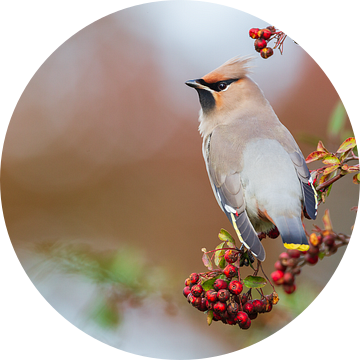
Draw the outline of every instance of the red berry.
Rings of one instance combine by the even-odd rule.
[[[249,314],[254,312],[254,307],[251,301],[249,301],[245,303],[243,307],[243,310]]]
[[[196,273],[192,273],[189,278],[190,278],[190,280],[191,284],[195,284],[197,283],[199,279],[199,275]]]
[[[299,250],[295,249],[291,249],[287,251],[289,252],[288,253],[291,258],[299,258],[301,254],[301,252]]]
[[[289,272],[286,272],[284,275],[283,280],[283,284],[287,285],[291,285],[293,284],[295,279],[293,274]]]
[[[256,312],[251,313],[249,314],[249,318],[252,320],[256,318],[258,315],[258,313]]]
[[[237,280],[234,280],[229,283],[229,291],[234,294],[237,295],[238,295],[242,292],[243,288],[243,286],[241,282]]]
[[[287,262],[290,258],[290,255],[286,252],[282,252],[279,256],[279,261],[285,266],[287,266]]]
[[[195,297],[200,297],[203,292],[203,289],[201,285],[197,284],[193,286],[192,285],[191,292]]]
[[[226,323],[230,325],[236,325],[237,324],[235,320],[230,318],[228,318],[227,320],[226,318]]]
[[[305,259],[309,264],[314,265],[318,262],[318,255],[312,255],[308,253],[305,254]]]
[[[227,311],[229,315],[236,316],[239,311],[239,305],[235,302],[230,302],[227,307]]]
[[[207,300],[206,301],[206,305],[207,309],[212,310],[213,308],[214,303]]]
[[[261,49],[260,54],[262,58],[266,59],[271,56],[273,55],[273,49],[269,47],[264,47],[266,48]]]
[[[237,323],[239,323],[240,326],[245,324],[249,318],[247,313],[243,311],[239,311],[234,319]]]
[[[207,310],[208,310],[206,303],[208,301],[204,298],[201,298],[201,301],[199,307],[198,305],[198,310],[202,311],[203,312]]]
[[[195,297],[191,294],[193,293],[189,293],[187,296],[187,300],[189,303],[193,303],[192,302]]]
[[[283,288],[286,293],[289,294],[293,293],[296,289],[296,285],[294,284],[290,284],[292,285],[284,285]]]
[[[224,275],[228,278],[230,278],[234,277],[237,273],[238,270],[234,265],[230,264],[226,266],[223,271]]]
[[[221,279],[216,279],[213,286],[214,286],[214,289],[218,291],[218,290],[223,289],[227,289],[228,285],[228,284],[225,280]]]
[[[265,313],[266,312],[270,312],[272,309],[272,302],[267,300],[264,306]]]
[[[266,47],[267,45],[267,44],[266,40],[262,39],[256,39],[254,43],[255,49],[256,51],[260,52],[261,50],[262,49]]]
[[[258,28],[253,28],[249,30],[249,36],[254,39],[257,39],[258,38],[258,34],[259,30]]]
[[[251,324],[251,321],[249,317],[247,321],[244,325],[240,325],[239,323],[240,328],[245,329],[246,329],[250,328]]]
[[[327,246],[331,248],[334,244],[335,243],[334,236],[330,234],[331,235],[328,235],[324,236],[323,241],[325,244]]]
[[[226,309],[226,304],[222,302],[219,301],[215,303],[213,307],[214,311],[220,313],[224,312]]]
[[[271,37],[272,33],[269,29],[265,28],[267,29],[263,29],[259,31],[262,33],[258,34],[264,39],[267,40]]]
[[[244,293],[241,297],[241,302],[243,305],[248,301],[248,297],[249,297],[248,293]]]
[[[272,280],[276,283],[275,284],[279,285],[283,283],[284,272],[279,270],[277,270],[272,273],[271,272],[271,276]]]
[[[185,281],[185,286],[190,286],[191,282],[190,283],[190,278],[187,278]]]
[[[254,301],[253,299],[252,305],[253,303],[254,311],[257,312],[262,312],[263,308],[263,302],[261,300],[255,299]]]
[[[279,260],[275,262],[274,266],[276,270],[279,270],[284,272],[286,270],[286,266],[284,266]]]
[[[267,29],[271,31],[271,33],[275,33],[276,32],[276,28],[273,26],[269,26],[265,29]]]
[[[277,238],[280,234],[278,229],[279,228],[275,227],[274,228],[269,231],[268,231],[267,235],[268,237],[273,239]]]
[[[308,251],[307,249],[307,253],[308,253],[313,256],[315,255],[319,255],[318,254],[320,250],[319,249],[319,247],[316,247],[312,245],[310,245]]]
[[[229,298],[230,296],[230,292],[226,289],[222,289],[217,292],[217,296],[218,300],[222,302],[226,302]]]
[[[234,263],[238,258],[238,251],[234,250],[227,250],[225,253],[224,257],[227,262],[230,263]]]
[[[217,291],[213,289],[209,289],[211,290],[208,290],[205,294],[206,299],[210,302],[216,302],[217,300]]]
[[[213,314],[213,320],[217,321],[222,320],[222,318],[220,314],[215,312]]]
[[[183,293],[185,297],[187,297],[191,291],[190,287],[189,286],[185,286],[183,290]]]

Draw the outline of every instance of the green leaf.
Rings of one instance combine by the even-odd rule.
[[[218,277],[213,277],[215,278],[212,278],[203,282],[202,285],[204,291],[207,291],[214,288],[213,285],[215,281]]]
[[[213,310],[209,310],[207,313],[207,324],[210,326],[212,322],[213,316]]]
[[[267,282],[263,277],[257,276],[252,276],[248,275],[244,280],[244,285],[249,288],[260,288],[264,287],[267,283]]]
[[[339,165],[334,165],[326,167],[323,173],[323,176],[325,176],[331,173],[337,169],[338,169]]]
[[[318,257],[321,261],[325,256],[325,252],[319,252]]]
[[[345,108],[340,100],[339,100],[331,115],[329,120],[327,132],[329,136],[334,137],[338,135],[343,128],[345,124],[346,118],[346,112]]]
[[[225,260],[224,258],[225,250],[217,250],[226,247],[227,243],[225,242],[220,243],[215,249],[216,250],[214,258],[215,265],[221,268],[224,268],[225,266]]]
[[[225,230],[226,229],[221,229],[219,234],[218,236],[221,241],[225,241],[235,244],[235,240],[233,238],[230,234],[230,233]]]

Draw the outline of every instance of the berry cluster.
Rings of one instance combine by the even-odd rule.
[[[273,55],[273,49],[278,48],[282,54],[283,48],[283,44],[286,36],[283,32],[279,31],[273,26],[268,26],[267,28],[261,29],[257,28],[253,28],[249,30],[249,36],[253,39],[255,39],[254,45],[257,52],[259,52],[262,58],[266,59]],[[268,43],[275,38],[275,43],[274,48],[270,47]]]
[[[225,251],[221,249],[215,250],[217,254],[217,263],[221,266],[206,273],[192,273],[185,281],[185,285],[183,292],[189,303],[202,312],[207,312],[207,320],[209,325],[214,321],[221,321],[225,324],[232,325],[237,325],[242,329],[248,329],[251,325],[251,321],[257,318],[258,314],[263,313],[270,312],[279,299],[275,291],[268,295],[264,295],[260,287],[265,286],[266,282],[264,278],[257,276],[248,276],[243,282],[240,277],[240,267],[244,265],[244,261],[241,261],[246,253],[236,248],[230,248]],[[252,291],[255,287],[261,296],[261,299],[252,299]],[[244,291],[244,284],[250,290]],[[219,256],[219,251],[224,253]],[[257,274],[257,270],[255,270],[255,275]]]
[[[265,59],[273,55],[273,50],[272,48],[267,46],[268,42],[271,37],[275,32],[275,28],[271,26],[270,26],[265,29],[254,28],[250,29],[249,34],[251,38],[255,39],[254,46],[255,46],[255,50],[260,53],[261,56]]]
[[[284,291],[288,294],[293,293],[296,289],[295,280],[295,276],[299,275],[301,271],[301,267],[307,264],[310,265],[314,265],[325,256],[329,256],[333,254],[337,251],[338,247],[346,244],[348,240],[344,235],[337,234],[330,230],[320,230],[318,236],[316,233],[312,233],[309,238],[309,248],[307,251],[289,250],[280,254],[278,260],[274,263],[275,271],[270,275],[276,285],[282,285]]]

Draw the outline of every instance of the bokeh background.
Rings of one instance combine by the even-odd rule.
[[[47,59],[26,88],[13,114],[6,137],[2,160],[2,200],[6,224],[17,255],[33,283],[54,308],[71,322],[90,335],[117,348],[137,354],[161,358],[202,358],[238,350],[262,339],[285,325],[306,308],[326,284],[341,259],[341,251],[317,265],[304,269],[297,284],[307,289],[287,298],[284,294],[274,312],[255,321],[245,337],[237,328],[214,324],[207,329],[204,315],[191,308],[181,294],[184,280],[191,272],[204,270],[201,261],[201,247],[212,248],[218,244],[217,233],[222,227],[231,228],[212,195],[201,153],[201,139],[197,131],[199,103],[196,93],[184,85],[185,80],[200,77],[235,55],[255,54],[253,77],[263,90],[281,120],[291,130],[306,155],[315,148],[316,140],[321,139],[331,151],[352,131],[348,122],[338,134],[329,134],[329,120],[340,99],[331,83],[314,61],[290,39],[286,39],[284,56],[277,53],[266,61],[257,56],[247,32],[252,27],[263,27],[269,24],[240,11],[213,4],[175,1],[137,6],[105,17],[74,35]],[[330,197],[320,209],[319,216],[329,207],[335,230],[349,234],[356,215],[349,209],[358,203],[358,188],[345,177],[333,189]],[[267,253],[265,268],[268,274],[282,249],[281,241],[266,239],[264,243]],[[226,26],[222,26],[218,19],[224,19]]]

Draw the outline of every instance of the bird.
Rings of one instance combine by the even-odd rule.
[[[202,151],[211,186],[218,204],[232,224],[241,243],[260,261],[264,261],[266,256],[264,248],[257,233],[266,233],[277,228],[281,236],[285,248],[305,251],[310,248],[303,225],[303,217],[315,219],[317,214],[318,201],[312,178],[301,150],[288,129],[281,123],[260,87],[249,76],[252,69],[252,56],[236,56],[201,78],[187,81],[184,83],[197,91],[201,107],[199,114],[199,131],[202,138]]]

